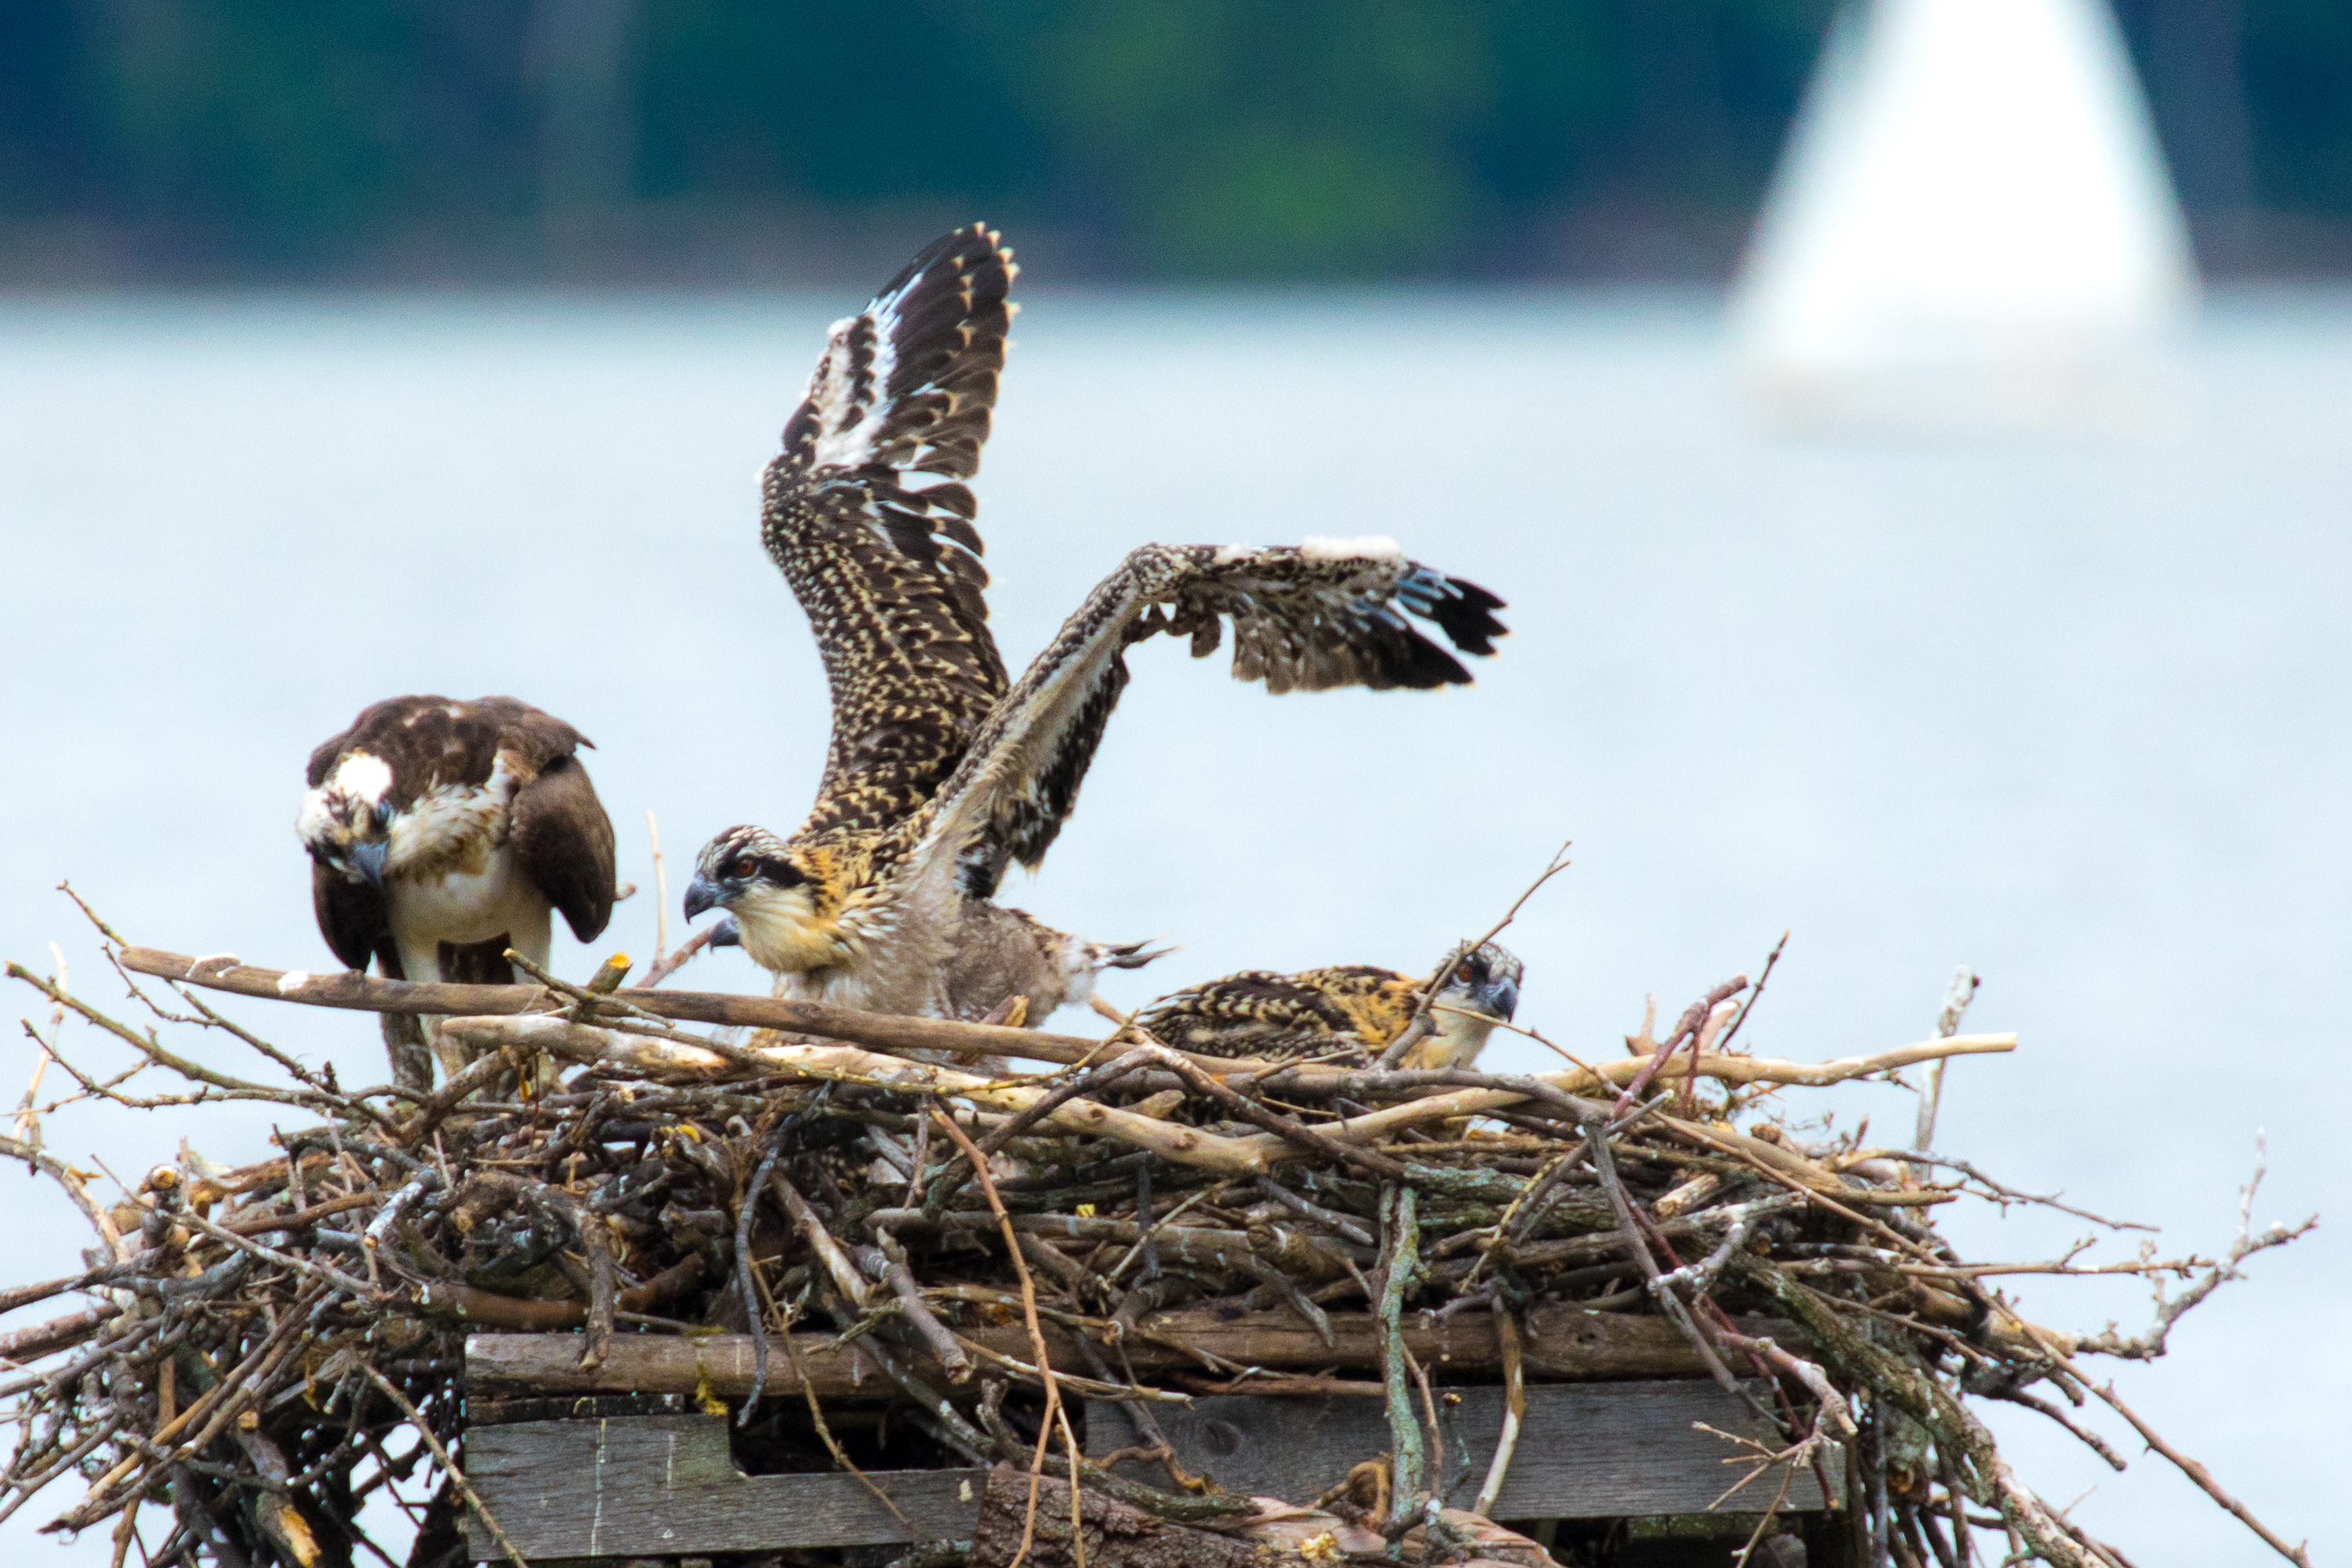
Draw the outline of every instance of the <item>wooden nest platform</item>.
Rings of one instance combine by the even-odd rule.
[[[2104,1400],[2286,1554],[2294,1555],[2094,1380],[2093,1357],[2154,1357],[2180,1313],[2291,1230],[2240,1235],[2225,1253],[2124,1265],[2184,1281],[2143,1335],[2074,1335],[2023,1320],[1996,1287],[2003,1272],[2090,1272],[2090,1265],[1969,1263],[1936,1230],[1940,1205],[2038,1202],[1942,1153],[1802,1142],[1779,1112],[1803,1089],[2014,1046],[2012,1037],[1955,1033],[1872,1057],[1802,1064],[1741,1054],[1745,982],[1701,999],[1664,1037],[1542,1076],[1221,1059],[1175,1051],[1124,1025],[1103,1039],[860,1013],[772,998],[620,988],[620,963],[584,985],[435,986],[277,971],[117,944],[110,952],[148,1017],[128,1022],[16,964],[48,1016],[28,1026],[79,1099],[147,1109],[258,1100],[286,1108],[269,1159],[220,1165],[185,1151],[110,1203],[39,1143],[36,1099],[1,1150],[63,1185],[95,1232],[83,1273],[0,1291],[0,1312],[74,1297],[59,1314],[0,1334],[18,1444],[0,1482],[1,1511],[71,1476],[85,1489],[51,1529],[111,1531],[118,1563],[321,1567],[394,1561],[361,1523],[379,1490],[414,1509],[413,1568],[471,1562],[1132,1568],[1177,1563],[1935,1564],[2010,1562],[2127,1568],[2013,1473],[1970,1406],[1988,1398],[2029,1405],[2106,1452],[2076,1407]],[[438,1088],[342,1088],[219,1011],[220,995],[431,1017],[467,1066]],[[136,1076],[81,1061],[58,1029],[75,1017],[131,1055]],[[257,1053],[257,1077],[219,1071],[174,1041],[197,1034]]]

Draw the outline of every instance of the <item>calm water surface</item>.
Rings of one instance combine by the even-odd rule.
[[[2168,1249],[2222,1246],[2262,1129],[2272,1163],[2256,1224],[2342,1207],[2343,979],[2352,943],[2352,298],[2304,295],[2222,300],[2194,345],[2195,399],[2174,432],[2135,447],[1866,446],[1768,441],[1742,417],[1712,300],[1532,294],[1141,298],[1031,295],[980,488],[1000,640],[1021,660],[1132,543],[1380,533],[1508,597],[1514,636],[1468,691],[1274,698],[1149,645],[1072,826],[1017,903],[1100,938],[1169,937],[1180,952],[1108,988],[1123,1004],[1234,968],[1368,960],[1416,969],[1496,916],[1563,838],[1576,859],[1507,939],[1528,962],[1522,1018],[1580,1052],[1610,1053],[1654,993],[1665,1015],[1794,931],[1751,1033],[1759,1053],[1835,1058],[1920,1038],[1955,963],[1987,977],[1970,1025],[2020,1032],[2021,1050],[1954,1068],[1940,1141],[2031,1188],[2165,1228]],[[769,300],[98,302],[0,307],[0,953],[47,968],[53,938],[91,996],[120,994],[55,884],[68,877],[134,941],[287,967],[326,967],[290,826],[307,751],[374,698],[413,690],[520,694],[580,725],[639,895],[604,942],[643,954],[656,935],[645,813],[657,812],[673,872],[719,826],[797,822],[819,769],[827,710],[803,622],[755,542],[756,477],[840,299]],[[2352,1398],[2335,1321],[2352,1278],[2340,1231],[2322,1229],[2186,1319],[2161,1366],[2120,1368],[2118,1387],[2276,1526],[2330,1561],[2352,1547],[2330,1412]],[[2152,1456],[2118,1476],[2023,1414],[1991,1418],[2036,1486],[2144,1563],[2259,1563],[2265,1551]],[[51,1119],[51,1147],[134,1174],[187,1140],[222,1161],[258,1155],[269,1117],[221,1109]],[[80,1226],[44,1187],[20,1181],[0,1215],[9,1280],[72,1271]],[[241,1017],[347,1075],[383,1076],[373,1023],[250,1004]],[[2147,1321],[2138,1287],[2024,1282],[2029,1310],[2074,1329]],[[2041,1257],[2087,1226],[1963,1214],[1948,1222],[1975,1257]],[[1841,1093],[1839,1122],[1907,1133],[1911,1097],[1880,1087]],[[10,1561],[104,1562],[103,1540],[31,1553],[32,1510],[0,1527]],[[755,972],[722,954],[693,984],[751,987]],[[1489,1059],[1524,1071],[1547,1058],[1516,1040]]]

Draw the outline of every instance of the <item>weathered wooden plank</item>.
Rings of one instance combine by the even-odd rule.
[[[1492,1513],[1497,1519],[1595,1518],[1703,1512],[1738,1479],[1745,1468],[1724,1462],[1747,1452],[1728,1440],[1695,1429],[1695,1422],[1763,1441],[1770,1436],[1743,1402],[1710,1380],[1530,1385],[1527,1413],[1505,1487]],[[1352,1466],[1387,1452],[1390,1436],[1379,1401],[1345,1397],[1270,1398],[1242,1395],[1204,1398],[1187,1407],[1160,1406],[1154,1412],[1183,1464],[1230,1489],[1307,1503],[1343,1479]],[[1498,1387],[1444,1389],[1447,1504],[1467,1508],[1485,1476],[1500,1432],[1505,1400]],[[1087,1449],[1095,1456],[1146,1442],[1118,1404],[1087,1403]],[[1795,1477],[1782,1508],[1805,1512],[1824,1507],[1818,1480],[1807,1470]],[[1752,1483],[1725,1506],[1759,1510],[1779,1487],[1777,1473]],[[1166,1481],[1154,1472],[1129,1466],[1135,1479]]]
[[[755,1371],[750,1337],[619,1335],[600,1366],[582,1368],[577,1337],[562,1334],[477,1334],[467,1340],[466,1373],[468,1393],[483,1395],[694,1392],[699,1384],[725,1398],[747,1394]],[[1284,1310],[1224,1317],[1213,1310],[1177,1310],[1147,1317],[1127,1344],[1139,1375],[1213,1366],[1202,1353],[1226,1363],[1276,1370],[1372,1367],[1380,1363],[1375,1325],[1364,1313],[1334,1313],[1329,1347],[1302,1321]],[[1524,1339],[1525,1362],[1530,1375],[1556,1378],[1675,1378],[1704,1375],[1704,1369],[1673,1325],[1664,1320],[1545,1305],[1529,1313]],[[1500,1366],[1499,1345],[1489,1315],[1464,1314],[1432,1325],[1408,1320],[1407,1346],[1433,1371],[1484,1373]],[[890,1388],[871,1358],[821,1334],[795,1338],[800,1363],[821,1397],[887,1396]],[[1025,1362],[1031,1353],[1025,1333],[1018,1325],[967,1330],[966,1338]],[[1062,1330],[1047,1327],[1048,1346],[1055,1367],[1084,1375],[1090,1364]],[[771,1397],[789,1397],[801,1388],[789,1357],[771,1357],[767,1387]],[[1788,1323],[1742,1319],[1743,1331],[1801,1348],[1804,1336]]]
[[[754,1344],[749,1335],[668,1336],[622,1334],[614,1338],[602,1364],[590,1369],[578,1365],[580,1338],[570,1334],[474,1334],[467,1340],[466,1382],[468,1396],[548,1396],[627,1393],[691,1394],[699,1387],[726,1399],[748,1396],[756,1371]],[[793,1335],[799,1367],[806,1372],[806,1382],[822,1398],[889,1397],[897,1391],[871,1357],[824,1334]],[[803,1380],[780,1345],[772,1347],[766,1387],[771,1399],[789,1398],[800,1393]],[[1024,1333],[1016,1328],[972,1331],[967,1338],[1026,1361],[1030,1353]]]
[[[463,1417],[468,1428],[528,1422],[639,1416],[686,1414],[691,1409],[687,1395],[635,1394],[490,1398],[468,1394],[463,1401]]]
[[[725,1419],[698,1415],[527,1423],[474,1430],[466,1438],[464,1463],[469,1480],[527,1559],[654,1556],[971,1538],[986,1473],[979,1469],[873,1473],[908,1522],[895,1518],[854,1477],[842,1473],[746,1477],[732,1463]],[[488,1532],[467,1517],[468,1545],[478,1561],[501,1555]]]

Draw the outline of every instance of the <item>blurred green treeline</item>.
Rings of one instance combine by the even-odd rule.
[[[1837,0],[899,0],[817,6],[783,0],[11,0],[0,8],[0,276],[49,280],[626,278],[751,281],[805,274],[877,228],[898,238],[982,214],[1055,256],[1057,276],[1317,278],[1711,274],[1727,265],[1768,177]],[[2268,253],[2248,235],[2335,234],[2352,215],[2352,0],[2126,0],[2119,6],[2179,182],[2210,249]]]

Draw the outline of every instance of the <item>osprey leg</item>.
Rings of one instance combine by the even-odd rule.
[[[392,1080],[395,1086],[425,1093],[431,1089],[434,1074],[434,1059],[421,1018],[416,1015],[389,1012],[380,1015],[383,1035],[390,1063]]]

